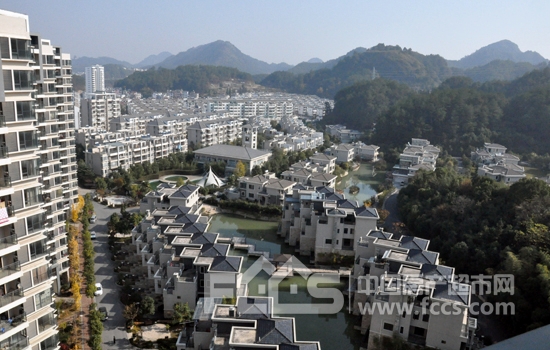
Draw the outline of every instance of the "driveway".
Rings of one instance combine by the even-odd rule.
[[[94,201],[94,209],[97,217],[96,223],[90,225],[90,231],[95,231],[97,235],[94,245],[95,253],[95,270],[96,282],[102,283],[103,289],[103,295],[94,297],[97,305],[106,307],[110,318],[104,322],[104,329],[102,337],[102,349],[116,349],[133,348],[128,339],[129,335],[125,329],[125,320],[122,315],[123,306],[119,298],[119,288],[116,284],[117,277],[114,271],[114,263],[111,259],[111,255],[108,248],[107,237],[107,223],[110,216],[114,213],[120,213],[120,209],[116,208],[108,208]],[[116,344],[113,344],[113,337],[116,337]]]

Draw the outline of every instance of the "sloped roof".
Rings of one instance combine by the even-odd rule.
[[[191,195],[199,188],[198,186],[190,185],[184,185],[180,187],[175,191],[175,192],[170,195],[169,194],[169,198],[187,198]]]
[[[222,181],[218,176],[217,177],[210,167],[209,171],[199,180],[196,184],[201,187],[213,186],[220,187],[226,184],[224,183],[226,182]]]
[[[355,209],[355,215],[358,217],[370,217],[377,218],[379,217],[376,209],[374,208],[370,208],[362,206],[361,206]]]
[[[242,259],[242,257],[228,256],[218,256],[214,258],[210,267],[210,271],[233,272],[239,272]]]
[[[257,332],[256,334],[257,338],[257,343],[262,344],[271,344],[278,345],[282,343],[291,343],[294,341],[293,324],[293,319],[259,319],[256,326]]]

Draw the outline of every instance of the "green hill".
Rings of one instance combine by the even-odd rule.
[[[424,55],[414,52],[410,49],[403,49],[398,46],[387,46],[380,44],[363,52],[354,51],[351,55],[341,58],[333,68],[316,70],[307,73],[295,75],[290,72],[276,72],[266,77],[260,84],[268,87],[282,89],[290,92],[308,94],[316,94],[320,96],[331,98],[341,89],[363,80],[370,80],[373,76],[389,79],[406,84],[415,89],[420,90],[433,88],[440,84],[444,79],[453,75],[453,71],[447,66],[447,62],[439,55]]]

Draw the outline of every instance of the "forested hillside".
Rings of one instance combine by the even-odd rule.
[[[371,137],[367,141],[377,144],[385,151],[399,152],[412,137],[425,138],[442,147],[444,151],[456,156],[467,155],[474,149],[482,146],[484,142],[497,142],[506,145],[510,151],[521,154],[536,153],[540,155],[550,153],[550,138],[544,136],[550,133],[550,68],[533,71],[511,82],[497,81],[485,83],[477,83],[466,77],[452,77],[430,92],[416,92],[401,84],[380,79],[355,84],[338,92],[335,98],[334,110],[326,116],[323,122],[328,125],[338,123],[369,133],[375,127]]]
[[[250,74],[241,72],[234,68],[207,66],[190,65],[177,67],[176,69],[152,68],[146,71],[136,72],[126,78],[115,83],[115,87],[119,87],[140,92],[145,96],[149,96],[155,91],[163,91],[180,89],[202,93],[209,92],[211,84],[218,84],[224,81],[234,79],[244,81],[252,81],[252,77]]]
[[[261,84],[268,87],[282,89],[293,93],[314,94],[324,97],[332,98],[339,90],[360,81],[372,79],[374,70],[374,76],[401,82],[419,90],[431,89],[437,86],[444,80],[453,75],[452,70],[447,66],[447,62],[439,55],[423,55],[415,52],[410,49],[403,49],[398,46],[388,46],[380,44],[363,52],[356,52],[343,58],[331,69],[323,69],[312,71],[308,73],[295,75],[289,72],[276,72],[266,77]]]
[[[324,125],[344,123],[349,127],[360,130],[369,130],[373,128],[374,124],[382,114],[386,112],[395,104],[406,97],[410,96],[415,92],[407,86],[393,81],[382,79],[377,79],[370,81],[364,81],[343,89],[338,92],[335,97],[335,106],[332,112],[323,118]]]
[[[429,249],[440,252],[442,264],[453,266],[457,274],[479,275],[514,274],[514,295],[502,294],[491,297],[491,301],[514,302],[516,315],[502,317],[511,334],[517,334],[550,323],[550,187],[542,181],[533,179],[523,180],[509,187],[484,177],[459,176],[452,168],[446,167],[431,173],[420,172],[409,185],[400,191],[398,199],[400,213],[404,223],[413,235],[431,240]]]

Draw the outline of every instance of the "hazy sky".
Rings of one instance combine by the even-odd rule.
[[[486,45],[506,38],[518,44],[522,51],[533,50],[550,59],[550,1],[462,0],[449,1],[433,0],[324,1],[290,0],[226,0],[222,1],[138,0],[0,0],[0,9],[29,14],[31,31],[37,32],[74,56],[107,56],[136,63],[149,55],[167,51],[173,54],[220,39],[229,41],[247,55],[268,62],[296,64],[316,56],[324,61],[340,56],[357,47],[371,47],[379,43],[399,45],[424,54],[439,54],[448,59],[459,59]]]

